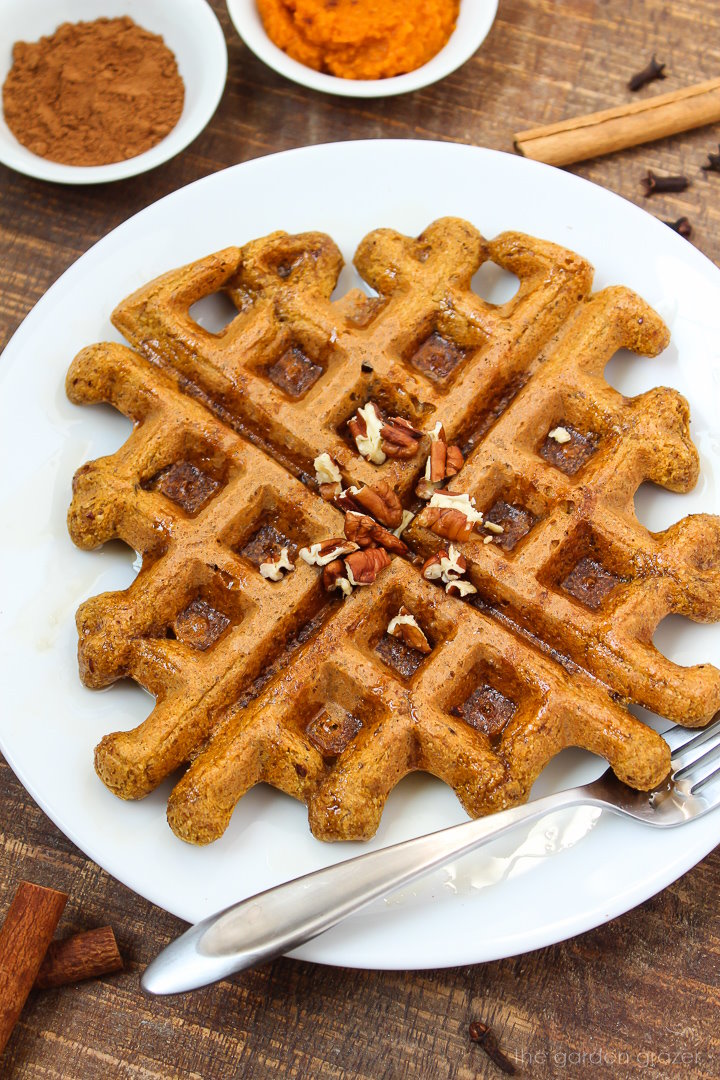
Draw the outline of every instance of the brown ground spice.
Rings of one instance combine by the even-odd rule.
[[[16,42],[13,48],[13,65],[3,86],[3,106],[6,123],[17,139],[31,151],[49,160],[77,166],[101,165],[129,159],[153,147],[174,128],[182,112],[185,88],[174,56],[161,37],[145,30],[128,17],[83,22],[62,24],[53,34],[34,43]]]

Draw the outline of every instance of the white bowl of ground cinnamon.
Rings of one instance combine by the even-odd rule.
[[[0,81],[3,107],[0,111],[0,162],[20,172],[44,180],[73,184],[95,184],[127,178],[156,167],[184,149],[208,123],[223,93],[227,71],[227,52],[222,28],[205,0],[0,0]]]
[[[266,65],[287,78],[310,88],[332,94],[364,98],[386,97],[416,90],[445,78],[469,59],[487,37],[497,13],[498,0],[316,0],[227,0],[228,12],[242,40]]]

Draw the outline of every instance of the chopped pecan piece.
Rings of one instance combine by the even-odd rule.
[[[446,478],[449,478],[457,474],[464,464],[464,460],[462,452],[459,447],[455,445],[447,446],[446,469]]]
[[[426,655],[431,652],[431,646],[426,636],[412,614],[402,605],[398,613],[389,623],[387,629],[388,634],[401,640],[408,646]]]
[[[403,518],[403,509],[398,497],[386,481],[381,481],[373,486],[366,485],[361,488],[350,487],[341,492],[336,501],[336,505],[343,510],[358,510],[369,514],[382,524],[391,529],[396,528],[401,525]]]
[[[442,576],[441,557],[438,553],[426,559],[421,568],[421,575],[427,580],[439,580]]]
[[[314,460],[315,477],[318,485],[328,484],[341,483],[342,479],[340,471],[336,461],[326,452],[317,456]]]
[[[354,486],[350,486],[341,490],[334,500],[335,506],[339,509],[346,513],[351,510],[360,508],[354,496],[363,489]]]
[[[369,516],[350,510],[345,517],[345,535],[362,548],[380,545],[393,554],[403,555],[407,553],[408,549],[404,542]]]
[[[291,572],[295,569],[294,565],[289,561],[288,554],[288,548],[282,548],[281,552],[274,560],[270,560],[263,562],[259,565],[259,572],[265,578],[276,582],[283,579],[283,569]]]
[[[464,557],[451,543],[448,548],[441,548],[437,553],[426,560],[421,569],[422,576],[429,580],[441,580],[446,584],[461,577],[467,571],[467,563]]]
[[[446,584],[445,590],[448,595],[455,595],[463,598],[464,596],[476,593],[477,589],[470,582],[463,580],[453,580]]]
[[[463,514],[474,524],[483,522],[483,514],[475,508],[475,500],[464,492],[453,492],[442,490],[435,492],[431,501],[431,506],[436,507],[443,507],[451,509],[460,509]]]
[[[396,416],[385,419],[375,402],[369,402],[364,406],[358,409],[348,422],[348,428],[356,444],[359,453],[375,464],[382,465],[387,457],[402,459],[412,458],[416,452],[423,433],[414,428],[405,418]]]
[[[447,445],[444,441],[439,439],[432,443],[428,464],[430,469],[426,470],[426,479],[433,483],[438,483],[443,481],[446,475]],[[429,470],[429,477],[427,474]]]
[[[426,501],[429,501],[440,485],[441,482],[437,482],[433,483],[429,481],[423,476],[418,482],[415,489],[415,492],[418,497]]]
[[[382,441],[382,449],[388,457],[399,459],[408,459],[414,457],[423,433],[417,430],[404,418],[395,416],[388,419],[380,430]]]
[[[401,523],[397,528],[393,530],[393,535],[400,538],[404,532],[413,520],[415,516],[411,511],[403,510],[403,515]]]
[[[396,528],[401,524],[403,516],[403,509],[398,497],[387,481],[381,481],[377,484],[372,486],[364,486],[355,496],[356,500],[361,508],[374,517],[382,524],[390,528]]]
[[[324,501],[331,502],[341,493],[342,489],[341,483],[323,483],[319,485],[318,490],[321,497]]]
[[[391,559],[389,554],[382,548],[366,548],[347,556],[344,561],[347,569],[347,577],[351,585],[368,585],[373,583],[380,571],[390,565]]]
[[[352,418],[348,422],[348,428],[356,444],[359,453],[375,464],[381,465],[386,461],[386,455],[383,450],[381,433],[384,423],[382,416],[378,408],[373,402],[369,402],[363,407],[359,408]]]
[[[317,456],[314,460],[315,477],[321,497],[326,501],[330,501],[342,491],[342,477],[336,461],[326,452]]]
[[[353,542],[348,538],[340,537],[330,539],[302,548],[299,552],[300,558],[310,565],[326,566],[333,561],[358,550],[358,544]]]
[[[444,428],[439,421],[430,435],[432,441],[424,478],[429,483],[438,484],[456,474],[462,467],[464,460],[460,448],[456,445],[448,446]]]
[[[476,510],[473,500],[465,493],[451,493],[442,491],[434,493],[429,503],[426,520],[429,528],[436,534],[451,540],[468,540],[476,523],[483,523],[483,514]]]
[[[440,507],[429,507],[427,513],[426,522],[431,531],[438,535],[451,540],[466,541],[470,538],[473,530],[473,525],[463,513],[459,510]]]
[[[329,592],[339,589],[345,598],[352,593],[352,586],[349,580],[346,566],[342,559],[336,559],[324,567],[322,578],[322,583],[325,590]]]
[[[360,548],[376,546],[373,535],[374,528],[382,528],[373,518],[355,511],[348,511],[345,516],[344,529],[346,537],[356,543]]]

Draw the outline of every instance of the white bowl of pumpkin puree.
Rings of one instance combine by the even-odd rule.
[[[410,92],[440,80],[462,65],[481,45],[494,22],[498,0],[227,0],[229,14],[241,39],[265,64],[292,81],[320,91],[354,97],[380,97]]]

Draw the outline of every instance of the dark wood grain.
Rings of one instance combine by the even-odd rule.
[[[2,1077],[149,1080],[153,1078],[357,1078],[361,1080],[492,1077],[501,1075],[467,1035],[471,1019],[489,1022],[524,1076],[704,1078],[720,1074],[718,962],[720,955],[720,851],[716,851],[677,883],[633,912],[564,944],[501,962],[471,967],[408,973],[355,972],[284,961],[182,999],[149,1002],[138,991],[139,970],[182,928],[180,923],[119,885],[83,856],[43,815],[4,764],[0,768],[0,916],[22,877],[71,893],[60,933],[113,924],[127,968],[114,977],[31,995],[0,1064]],[[406,97],[367,102],[321,96],[288,83],[263,66],[238,42],[220,0],[212,0],[227,35],[230,53],[229,84],[214,120],[186,152],[150,174],[105,187],[68,189],[24,178],[0,167],[0,344],[4,344],[38,298],[75,257],[128,216],[189,181],[237,162],[289,147],[352,138],[424,138],[473,143],[512,151],[512,132],[627,101],[626,81],[655,51],[667,64],[669,79],[639,92],[645,96],[720,74],[720,12],[716,0],[502,0],[498,18],[480,53],[442,83]],[[697,246],[716,262],[720,257],[720,176],[703,173],[700,167],[720,139],[719,130],[705,129],[594,161],[573,169],[666,218],[690,217]],[[643,200],[638,182],[645,169],[691,176],[688,192]]]

